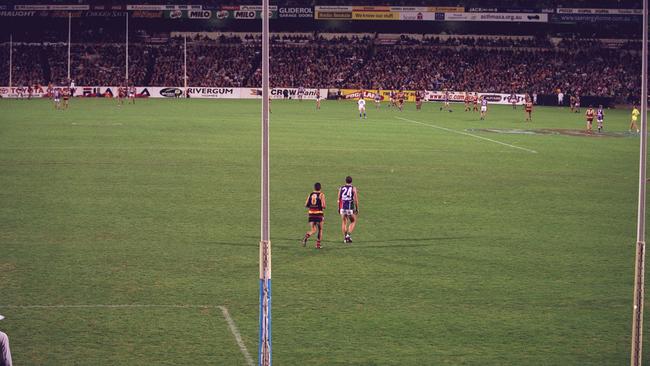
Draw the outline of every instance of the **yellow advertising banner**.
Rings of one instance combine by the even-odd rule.
[[[359,11],[364,12],[368,11],[373,12],[387,12],[391,11],[391,7],[387,6],[353,6],[352,10],[355,11]]]
[[[348,20],[352,19],[352,12],[350,11],[316,11],[315,15],[315,19],[336,20]]]
[[[363,93],[364,98],[369,101],[374,100],[379,93],[382,101],[390,101],[390,94],[391,90],[387,90],[365,89],[340,89],[342,97],[345,99],[359,99]],[[410,90],[403,90],[406,97],[404,101],[411,102],[415,102],[415,95],[416,91]]]
[[[447,13],[460,13],[465,12],[465,8],[463,7],[428,7],[428,11],[430,12]]]
[[[400,16],[398,12],[378,11],[352,11],[352,19],[355,20],[400,20]]]

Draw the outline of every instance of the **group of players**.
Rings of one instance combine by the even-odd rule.
[[[338,188],[338,211],[341,217],[342,225],[343,242],[347,244],[352,243],[351,235],[356,225],[359,205],[357,188],[352,183],[352,177],[348,175],[345,179],[345,185]],[[326,202],[325,195],[322,191],[321,183],[314,183],[314,189],[308,196],[305,205],[308,211],[309,232],[306,232],[301,242],[303,247],[305,247],[310,237],[317,233],[316,245],[316,249],[321,249],[322,236],[323,232],[324,214],[326,207]]]
[[[70,86],[62,87],[54,87],[50,85],[46,90],[47,96],[53,101],[54,109],[57,110],[69,109],[69,102],[75,91],[74,81]],[[126,98],[128,98],[131,104],[135,104],[136,92],[136,88],[133,86],[129,87],[118,87],[117,92],[117,96],[118,106],[123,105]],[[111,97],[113,95],[106,95],[107,97]]]
[[[483,120],[486,118],[488,109],[488,100],[477,93],[471,94],[466,92],[464,98],[466,112],[471,110],[476,111],[480,111],[480,119]],[[404,107],[404,103],[407,97],[405,92],[401,90],[395,91],[389,91],[389,101],[388,108],[395,108],[402,112]],[[357,101],[359,113],[359,118],[363,119],[367,118],[366,111],[366,92],[361,90]],[[443,103],[440,107],[440,111],[445,110],[449,112],[453,112],[451,105],[451,95],[449,91],[445,91],[443,95]],[[416,110],[421,110],[422,104],[425,98],[425,91],[415,91],[415,100]],[[381,89],[374,95],[375,109],[380,109],[383,98]],[[532,113],[532,101],[530,104],[529,117],[532,120],[530,113]],[[317,101],[317,108],[320,109],[320,101]],[[473,103],[473,109],[470,107]],[[528,103],[527,110],[528,112]]]
[[[53,101],[55,110],[61,110],[69,108],[69,101],[71,97],[74,93],[74,89],[69,87],[58,88],[54,88],[48,87],[47,93]]]
[[[118,106],[123,105],[126,98],[128,98],[131,104],[135,104],[136,93],[136,89],[135,86],[131,86],[127,87],[118,87],[117,92]]]

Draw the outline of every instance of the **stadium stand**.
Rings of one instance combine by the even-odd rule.
[[[321,34],[314,36],[284,34],[274,36],[271,51],[272,82],[273,87],[316,87],[329,88],[352,87],[360,88],[480,90],[487,92],[506,92],[551,94],[558,88],[585,96],[615,97],[623,103],[637,97],[629,90],[639,90],[638,72],[641,63],[632,47],[639,43],[623,43],[620,48],[611,48],[599,40],[587,39],[561,39],[556,46],[547,38],[514,39],[506,37],[465,36],[461,37],[421,37],[404,35],[392,44],[380,44],[373,38],[353,35],[333,37]],[[220,36],[216,41],[198,35],[188,41],[188,85],[234,87],[260,85],[260,70],[257,60],[260,49],[255,34]],[[140,43],[130,45],[130,82],[139,85],[164,86],[183,86],[183,39],[168,37],[165,43],[152,44]],[[18,43],[14,45],[13,85],[64,83],[67,75],[66,60],[67,45],[63,44]],[[78,85],[117,85],[124,83],[125,45],[117,43],[102,44],[94,43],[72,45],[72,74]],[[0,67],[0,80],[8,80],[7,67]],[[6,55],[8,47],[5,43],[2,52]]]

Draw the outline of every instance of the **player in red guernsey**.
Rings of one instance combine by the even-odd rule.
[[[70,93],[70,89],[66,87],[62,89],[63,101],[63,107],[64,109],[68,109],[69,105]]]
[[[479,110],[479,97],[478,93],[474,93],[473,100],[473,112],[478,112]]]
[[[403,109],[404,101],[405,97],[405,93],[401,90],[400,90],[397,95],[397,106],[400,111],[404,110]]]
[[[593,120],[596,114],[596,113],[593,108],[594,107],[590,105],[585,114],[586,120],[586,128],[588,133],[592,133],[592,126]]]
[[[118,106],[124,104],[124,98],[126,97],[126,93],[125,88],[121,87],[118,87],[117,93],[118,99]]]
[[[321,192],[321,183],[314,183],[314,191],[311,192],[307,198],[305,206],[308,210],[308,221],[311,229],[305,235],[302,241],[303,248],[306,245],[308,240],[318,230],[318,234],[316,244],[316,250],[321,248],[322,233],[324,217],[324,212],[326,205],[324,193]]]
[[[416,110],[421,110],[422,105],[422,101],[423,95],[424,93],[420,91],[416,91],[415,94],[416,106]]]
[[[470,97],[469,93],[465,92],[464,98],[465,108],[465,112],[470,111],[471,95]]]
[[[529,98],[528,97],[525,103],[525,111],[526,117],[525,121],[532,121],[533,101]]]

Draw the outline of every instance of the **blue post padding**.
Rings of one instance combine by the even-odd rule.
[[[262,366],[263,333],[264,325],[263,311],[264,297],[264,280],[260,278],[260,297],[259,320],[259,335],[258,358],[258,364]],[[272,364],[272,334],[271,329],[272,331],[271,323],[272,325],[271,308],[271,280],[269,279],[267,284],[268,288],[267,300],[268,306],[268,330],[269,352],[269,366],[273,365]]]
[[[272,315],[271,317],[272,311],[271,312],[272,307],[272,301],[271,303],[272,298],[271,293],[272,295],[271,286],[271,279],[269,279],[268,282],[268,329],[269,351],[269,366],[273,365],[272,364]]]
[[[263,320],[263,304],[264,290],[263,292],[264,284],[264,280],[260,278],[259,297],[259,326],[258,357],[258,365],[262,366],[262,350]]]

